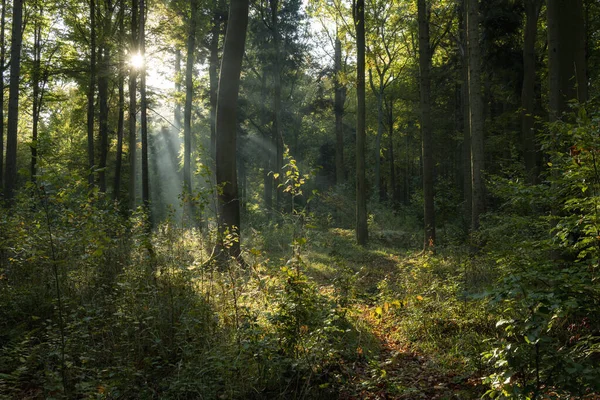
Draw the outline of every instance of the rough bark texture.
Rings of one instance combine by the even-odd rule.
[[[94,143],[94,99],[96,80],[96,7],[95,0],[90,0],[90,74],[88,91],[87,96],[87,142],[88,164],[89,171],[88,182],[90,186],[94,185],[95,154]]]
[[[183,177],[183,184],[184,192],[190,193],[192,189],[191,176],[191,156],[192,134],[191,130],[193,91],[193,78],[196,43],[196,31],[198,8],[198,0],[191,0],[191,14],[188,28],[189,27],[187,43],[186,68],[185,86],[186,92],[184,111],[184,154]]]
[[[216,156],[216,114],[217,98],[218,82],[219,52],[219,40],[221,28],[220,13],[220,1],[214,2],[213,18],[211,31],[209,69],[210,113],[211,134],[210,139],[210,155],[212,160],[214,160]]]
[[[482,171],[484,167],[484,107],[482,98],[481,79],[481,55],[479,39],[479,4],[478,0],[467,0],[467,40],[468,62],[469,94],[470,122],[471,144],[471,174],[472,186],[471,229],[473,233],[479,229],[479,220],[480,216],[484,210],[484,188],[482,175]]]
[[[129,102],[128,125],[129,176],[129,183],[128,187],[129,197],[129,206],[130,210],[134,210],[136,206],[136,190],[137,158],[136,119],[136,115],[137,103],[136,99],[137,85],[137,72],[135,68],[130,67],[129,76]],[[137,48],[137,21],[138,7],[137,0],[132,0],[131,23],[130,53],[135,55]]]
[[[344,152],[343,121],[345,90],[344,86],[340,83],[340,75],[342,71],[342,57],[341,42],[336,33],[334,63],[334,97],[335,126],[336,140],[335,155],[336,177],[336,184],[343,184],[345,180],[344,161]]]
[[[125,34],[124,23],[124,0],[120,0],[119,33],[119,44],[120,42],[118,66],[119,67],[118,80],[118,111],[117,134],[117,141],[113,195],[113,199],[117,201],[120,197],[120,193],[122,172],[122,157],[123,149],[124,127],[125,98],[124,89],[124,73],[125,69],[124,54],[124,46],[123,39]]]
[[[4,195],[9,204],[12,202],[16,186],[17,174],[17,151],[18,131],[19,89],[21,59],[22,37],[22,22],[23,0],[13,0],[13,19],[12,28],[11,51],[9,94],[7,134],[6,163],[5,176],[5,188]]]
[[[353,0],[353,15],[356,31],[357,55],[357,117],[356,140],[356,236],[358,245],[366,245],[368,240],[367,211],[366,202],[367,196],[365,170],[365,144],[366,140],[365,121],[366,114],[365,101],[365,19],[364,0]]]
[[[423,176],[424,212],[424,249],[432,249],[435,242],[435,221],[434,198],[433,173],[434,166],[433,159],[433,143],[431,123],[431,116],[430,69],[431,59],[428,10],[426,0],[418,0],[419,47],[420,87],[421,130],[422,140]]]
[[[149,150],[148,145],[147,107],[146,78],[145,65],[142,69],[140,77],[140,117],[141,127],[142,159],[142,202],[149,213],[150,198],[149,195],[149,173],[148,154]],[[139,46],[140,52],[145,58],[145,0],[140,0],[139,7]]]
[[[536,60],[535,53],[535,45],[537,34],[537,26],[541,5],[541,0],[525,0],[525,8],[526,22],[524,35],[523,56],[523,80],[521,96],[521,116],[522,138],[525,166],[527,181],[531,184],[536,184],[538,173],[536,164],[537,154],[534,125],[535,85],[536,73],[535,64]]]
[[[471,147],[470,124],[469,89],[469,78],[468,53],[466,35],[467,26],[466,23],[466,0],[463,0],[458,13],[461,27],[460,32],[460,39],[462,54],[461,63],[462,75],[461,94],[463,144],[462,149],[463,191],[464,207],[463,212],[465,229],[470,230],[472,198],[471,160]]]
[[[109,110],[108,103],[108,85],[109,65],[110,61],[108,43],[103,43],[100,50],[99,59],[98,90],[99,116],[100,157],[99,160],[99,190],[106,193],[106,172],[108,152],[108,132],[109,128],[108,123]]]
[[[4,187],[4,145],[4,79],[6,51],[5,35],[6,13],[6,0],[2,0],[2,9],[0,17],[0,193]]]
[[[587,100],[587,84],[585,54],[585,45],[586,41],[585,30],[585,24],[582,0],[548,0],[547,8],[549,67],[549,83],[550,117],[551,121],[558,119],[562,113],[568,110],[568,101],[575,99],[582,102]]]
[[[230,256],[240,259],[240,207],[237,182],[236,150],[237,128],[237,105],[241,70],[248,20],[248,12],[249,4],[248,0],[231,0],[227,29],[224,46],[219,83],[216,119],[216,178],[218,187],[222,189],[218,194],[219,218],[219,251],[226,251]],[[223,243],[227,231],[236,239],[228,243]]]
[[[40,86],[42,78],[41,75],[41,24],[38,19],[34,23],[34,39],[33,54],[32,79],[31,83],[32,87],[32,135],[31,158],[30,169],[31,181],[36,184],[37,168],[38,146],[38,140],[39,120],[41,105],[41,90]]]

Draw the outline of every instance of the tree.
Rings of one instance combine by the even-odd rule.
[[[22,37],[23,7],[23,0],[13,0],[13,13],[11,45],[10,76],[7,133],[6,161],[5,178],[5,198],[10,204],[13,199],[16,187],[17,175],[17,148],[18,134],[20,79]]]
[[[124,17],[124,11],[125,7],[124,0],[119,0],[119,6],[120,10],[119,19],[119,42],[118,79],[118,111],[117,134],[117,143],[115,169],[113,196],[113,200],[118,200],[120,196],[122,160],[123,147],[124,131],[125,96],[124,90],[125,70],[125,59],[124,40],[125,36]]]
[[[470,108],[469,120],[471,139],[471,177],[472,181],[471,188],[472,192],[471,223],[471,229],[473,233],[479,229],[479,218],[484,209],[484,189],[482,173],[484,166],[484,117],[482,91],[481,88],[481,54],[479,36],[479,0],[466,0],[467,4],[466,11],[468,66],[469,110]]]
[[[551,121],[560,118],[562,113],[568,110],[568,101],[575,99],[581,102],[587,101],[587,84],[585,50],[585,24],[582,0],[548,0],[547,10],[548,42],[549,106]]]
[[[433,172],[434,165],[433,160],[433,144],[431,122],[431,93],[430,71],[431,57],[429,31],[429,14],[426,0],[418,0],[419,45],[420,89],[421,128],[422,142],[423,174],[424,214],[424,229],[425,233],[424,244],[424,249],[428,249],[432,248],[435,242],[435,220],[434,197]]]
[[[146,68],[145,63],[141,70],[140,81],[140,110],[142,157],[142,202],[148,213],[150,211],[149,184],[149,173],[148,154],[149,150],[148,141],[147,97],[146,84]],[[139,5],[139,49],[141,54],[145,59],[145,28],[146,14],[145,0],[140,0]]]
[[[87,142],[88,164],[89,171],[88,178],[88,182],[90,186],[94,185],[95,154],[94,143],[94,103],[96,79],[96,5],[95,0],[90,0],[90,38],[89,45],[90,49],[89,70],[90,74],[89,79],[89,83],[87,97]]]
[[[524,34],[523,55],[523,80],[521,96],[521,123],[525,165],[527,179],[530,184],[535,184],[537,180],[537,174],[536,161],[537,155],[534,125],[535,121],[534,117],[535,87],[536,70],[535,65],[536,61],[535,46],[537,34],[538,19],[542,4],[541,0],[525,0],[525,8],[526,22]]]
[[[334,59],[334,102],[335,124],[335,129],[336,143],[335,148],[336,184],[343,184],[345,180],[344,157],[344,141],[343,120],[346,91],[345,85],[341,84],[342,64],[342,48],[341,41],[339,37],[339,33],[336,28]]]
[[[0,16],[0,193],[3,187],[4,173],[3,166],[4,168],[4,93],[4,82],[5,60],[6,50],[5,35],[6,13],[6,0],[2,0],[2,8]]]
[[[219,188],[218,202],[219,222],[219,252],[226,252],[231,256],[239,259],[241,255],[240,240],[240,207],[237,182],[236,150],[237,128],[237,113],[240,78],[248,20],[249,0],[231,0],[220,74],[217,101],[216,126],[216,181]],[[234,235],[231,243],[224,243],[227,233]]]
[[[367,198],[365,170],[365,146],[366,138],[365,121],[366,117],[365,98],[365,19],[364,0],[353,0],[353,19],[355,24],[356,34],[357,58],[357,85],[356,83],[357,97],[356,148],[356,236],[358,245],[366,245],[368,238],[367,215],[366,198]]]
[[[129,197],[129,206],[130,210],[134,210],[136,206],[136,166],[137,162],[136,149],[137,145],[136,132],[136,117],[137,101],[136,97],[137,89],[137,69],[131,64],[128,78],[129,94],[128,130],[129,174],[129,183],[128,187]],[[137,55],[138,40],[137,35],[138,23],[137,25],[138,5],[137,0],[131,0],[131,21],[130,56]]]
[[[192,141],[191,122],[192,118],[193,86],[194,54],[196,50],[196,36],[198,13],[198,0],[190,0],[191,12],[189,22],[188,31],[186,65],[185,86],[186,92],[185,96],[184,117],[184,154],[183,177],[183,184],[184,192],[189,194],[192,190],[191,175],[191,149]]]

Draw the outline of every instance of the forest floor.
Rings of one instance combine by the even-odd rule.
[[[484,313],[474,312],[480,310],[480,303],[474,307],[465,300],[451,297],[457,293],[457,279],[464,279],[464,271],[459,270],[460,261],[455,257],[425,255],[420,251],[401,249],[415,238],[402,232],[382,232],[373,236],[366,248],[355,245],[353,230],[331,229],[324,232],[317,232],[308,249],[307,274],[319,285],[321,292],[334,296],[342,291],[347,298],[348,317],[365,333],[365,347],[357,347],[358,360],[345,367],[348,380],[340,399],[459,399],[480,398],[487,388],[482,383],[482,370],[473,370],[469,358],[478,358],[478,364],[482,364],[478,351],[480,343],[466,343],[470,340],[480,339],[477,325],[489,323]]]

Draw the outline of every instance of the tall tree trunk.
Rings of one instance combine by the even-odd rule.
[[[108,98],[108,88],[109,84],[108,80],[109,68],[109,52],[108,43],[104,42],[100,47],[99,52],[98,95],[99,111],[99,134],[100,138],[99,171],[99,189],[102,194],[106,192],[106,174],[108,151],[108,119],[109,115]]]
[[[41,94],[40,85],[42,80],[41,75],[41,23],[37,18],[34,22],[34,38],[33,55],[32,78],[32,134],[31,159],[30,170],[31,179],[32,183],[36,184],[38,149],[38,140],[39,120],[41,105]],[[40,18],[41,16],[41,9],[40,11]]]
[[[4,120],[4,78],[5,66],[6,50],[5,35],[6,13],[6,0],[2,0],[2,9],[0,17],[0,194],[4,186]]]
[[[336,31],[335,49],[334,60],[334,88],[335,92],[334,97],[335,126],[336,138],[335,155],[336,177],[336,184],[343,184],[345,180],[344,161],[343,112],[344,114],[344,87],[341,83],[342,59],[341,40],[339,39],[337,29]]]
[[[275,171],[282,179],[283,157],[283,140],[281,124],[281,62],[280,58],[281,48],[281,41],[279,29],[278,13],[279,9],[279,0],[270,0],[271,16],[271,26],[273,37],[273,49],[274,53],[273,68],[273,111],[272,134],[272,139],[276,150]],[[283,205],[283,193],[282,188],[276,187],[275,193],[276,201],[276,207],[279,211]],[[274,179],[277,186],[284,181],[281,179]]]
[[[272,174],[273,166],[273,155],[272,140],[265,135],[263,138],[267,148],[263,153],[264,158],[263,177],[263,194],[264,208],[268,217],[271,216],[273,205],[273,178]],[[261,81],[261,98],[266,98],[268,94],[267,87],[267,74],[266,70],[263,70]],[[261,108],[261,125],[264,126],[268,123],[269,113],[267,108],[264,104]]]
[[[186,92],[184,112],[184,154],[183,177],[183,185],[184,193],[190,194],[192,189],[191,178],[191,147],[192,141],[191,122],[192,112],[193,90],[193,73],[196,45],[196,32],[198,5],[198,0],[190,0],[191,12],[188,35],[186,62],[186,69],[185,86]]]
[[[231,0],[226,34],[224,46],[219,83],[216,120],[216,176],[217,186],[223,189],[218,194],[219,218],[219,252],[227,251],[229,255],[238,259],[241,255],[240,240],[240,209],[237,180],[236,152],[237,126],[237,105],[241,70],[248,20],[249,0]],[[236,238],[225,248],[223,241],[227,231]]]
[[[366,201],[367,197],[366,189],[365,158],[365,147],[366,138],[365,121],[366,117],[365,98],[365,12],[365,4],[364,0],[353,0],[353,17],[356,30],[357,58],[357,117],[356,140],[356,236],[358,245],[366,245],[368,240],[367,211]]]
[[[175,52],[175,96],[174,119],[174,125],[177,131],[177,134],[179,134],[181,127],[181,104],[180,100],[181,86],[181,62],[182,58],[180,49],[176,49]]]
[[[421,126],[422,144],[423,172],[424,216],[424,250],[431,249],[435,242],[435,220],[434,197],[433,171],[434,167],[433,158],[433,143],[431,123],[431,112],[430,89],[431,85],[430,78],[430,70],[431,58],[429,28],[429,11],[427,5],[426,0],[418,0],[419,45],[420,89]]]
[[[390,188],[392,196],[392,202],[395,206],[400,202],[398,190],[398,186],[397,182],[395,161],[394,146],[393,136],[394,132],[394,116],[393,111],[394,103],[394,99],[390,98],[389,104],[388,115],[388,126],[389,154],[390,176]]]
[[[141,71],[140,82],[140,116],[141,128],[142,160],[142,201],[147,212],[150,212],[149,174],[148,153],[149,152],[148,145],[147,105],[146,80],[146,69],[145,64]],[[140,52],[146,60],[145,45],[145,12],[145,0],[140,0],[139,5],[139,46]]]
[[[538,173],[536,164],[537,156],[537,146],[536,146],[534,125],[535,85],[536,73],[535,64],[536,60],[535,53],[535,46],[537,34],[537,27],[538,19],[541,8],[541,0],[525,0],[525,8],[526,22],[524,35],[523,56],[523,63],[524,67],[521,97],[521,117],[522,139],[524,153],[525,169],[527,180],[530,184],[536,184]]]
[[[466,0],[462,0],[459,9],[458,15],[460,23],[460,44],[462,52],[461,65],[462,80],[461,89],[462,123],[463,141],[462,148],[463,188],[464,210],[463,208],[464,223],[466,231],[470,230],[472,202],[471,156],[470,112],[469,99],[469,71],[468,56],[467,39]]]
[[[136,97],[137,89],[137,69],[130,65],[129,77],[128,81],[129,91],[128,134],[129,170],[129,182],[128,186],[129,198],[129,209],[133,211],[136,207],[136,190],[137,158],[136,119],[136,115],[137,101]],[[138,51],[137,46],[138,42],[137,33],[138,23],[137,25],[138,5],[137,0],[132,0],[131,15],[131,31],[130,54],[135,55]]]
[[[94,143],[94,105],[96,77],[96,5],[95,0],[90,0],[90,74],[88,91],[87,96],[87,142],[88,164],[89,171],[88,178],[88,182],[90,186],[94,185],[95,154]]]
[[[117,141],[113,197],[114,201],[120,199],[120,192],[122,172],[122,157],[123,149],[124,127],[125,100],[124,87],[124,73],[125,69],[124,54],[124,39],[125,35],[124,22],[124,0],[120,0],[119,9],[120,7],[119,24],[119,50],[118,71],[118,111],[117,134]]]
[[[23,0],[13,0],[13,13],[10,68],[9,97],[8,111],[7,138],[5,181],[5,199],[12,204],[17,177],[17,151],[19,108],[19,91],[22,38],[22,22]]]
[[[551,121],[558,119],[562,113],[568,110],[568,101],[575,99],[582,102],[587,100],[587,83],[585,53],[586,34],[582,0],[548,0],[547,10],[549,65],[549,84],[550,116]]]
[[[213,18],[211,30],[209,69],[209,80],[210,102],[210,126],[211,130],[210,143],[210,159],[214,162],[216,155],[216,117],[217,95],[219,76],[218,77],[219,60],[219,56],[218,52],[219,48],[219,41],[221,25],[220,17],[221,9],[221,1],[215,1],[214,3]]]
[[[481,61],[479,37],[479,4],[478,0],[467,0],[468,5],[467,12],[467,42],[469,73],[469,97],[470,119],[471,147],[472,200],[471,219],[471,228],[473,233],[479,229],[479,220],[484,208],[484,188],[482,175],[482,171],[484,167],[484,123],[483,118],[484,114],[481,85]]]

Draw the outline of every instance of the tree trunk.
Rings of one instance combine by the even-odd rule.
[[[264,208],[268,217],[271,216],[273,205],[272,198],[273,200],[273,183],[272,168],[273,170],[272,161],[273,158],[272,153],[272,140],[265,135],[263,138],[265,143],[267,144],[267,150],[263,152],[264,161],[263,174],[263,194]],[[261,98],[265,98],[268,94],[267,89],[267,74],[265,70],[263,70],[261,82]],[[261,108],[262,111],[261,116],[261,126],[266,126],[268,119],[268,111],[264,104]]]
[[[218,52],[219,48],[219,39],[221,26],[220,17],[220,1],[215,1],[214,5],[212,26],[211,31],[210,49],[209,68],[210,114],[210,126],[211,130],[210,143],[210,158],[213,163],[216,156],[216,117],[217,95],[219,76],[218,77],[219,60],[219,56]]]
[[[248,20],[249,0],[231,0],[220,74],[218,93],[216,121],[216,176],[217,186],[222,189],[218,194],[219,217],[219,253],[226,251],[231,256],[239,259],[241,255],[240,240],[240,207],[238,194],[236,156],[237,124],[237,105],[241,70]],[[233,235],[234,239],[231,243],[223,243],[227,233]]]
[[[523,63],[524,67],[521,97],[521,116],[522,138],[524,153],[525,169],[527,180],[530,184],[536,184],[538,173],[536,164],[537,156],[537,146],[536,146],[534,125],[535,121],[534,116],[534,107],[536,70],[535,65],[536,60],[535,53],[535,46],[537,34],[537,26],[541,5],[540,0],[525,0],[525,8],[526,22],[524,35],[523,56]]]
[[[5,183],[5,190],[4,195],[9,204],[12,203],[17,177],[17,154],[19,107],[19,89],[21,58],[22,36],[22,22],[23,0],[13,0],[13,13],[10,66],[9,98],[8,111],[7,136]]]
[[[132,66],[130,66],[129,77],[129,91],[128,136],[129,166],[129,183],[128,187],[129,197],[129,209],[133,211],[136,207],[136,190],[137,158],[136,119],[136,111],[137,101],[136,97],[137,89],[137,70]],[[137,30],[138,26],[137,21],[138,7],[137,0],[132,0],[131,21],[131,33],[130,54],[136,54],[138,41],[137,36]]]
[[[434,197],[433,170],[434,168],[433,155],[433,143],[431,123],[431,115],[430,70],[431,58],[429,28],[429,11],[425,0],[418,0],[419,47],[420,87],[421,128],[422,142],[423,174],[424,214],[424,250],[432,249],[435,242],[435,220]]]
[[[90,0],[90,77],[87,98],[87,142],[88,164],[88,182],[90,186],[94,185],[95,154],[94,145],[94,99],[96,79],[96,5],[95,0]]]
[[[587,101],[587,84],[585,54],[585,24],[582,0],[548,0],[547,10],[549,65],[549,81],[550,121],[560,118],[562,113],[568,110],[568,101],[575,99],[581,102]]]
[[[196,32],[198,5],[198,0],[190,0],[191,12],[188,35],[187,48],[185,86],[186,92],[184,112],[184,154],[183,177],[183,185],[184,193],[188,194],[192,192],[191,175],[191,145],[192,141],[191,122],[193,94],[193,70],[194,66],[196,43]]]
[[[336,31],[334,63],[334,84],[335,96],[334,101],[335,123],[336,140],[335,155],[336,177],[336,184],[339,185],[343,184],[345,180],[344,161],[343,112],[344,114],[344,87],[341,83],[340,77],[342,70],[342,57],[341,42]]]
[[[38,140],[39,120],[41,104],[41,93],[40,86],[42,78],[41,77],[41,22],[37,18],[34,22],[34,32],[33,55],[32,78],[32,133],[31,158],[30,173],[32,183],[36,184],[37,168],[38,146]]]
[[[5,66],[6,50],[5,35],[6,13],[6,0],[2,0],[2,9],[0,17],[0,194],[4,186],[4,134],[4,78]]]
[[[118,200],[120,197],[120,193],[122,170],[122,157],[123,149],[125,100],[124,87],[124,73],[125,69],[124,54],[124,40],[125,35],[124,22],[124,0],[120,0],[119,33],[119,57],[118,66],[119,70],[118,75],[118,111],[117,134],[117,142],[113,196],[113,200]]]
[[[149,174],[148,153],[148,136],[147,113],[146,73],[145,64],[141,71],[140,82],[140,114],[141,128],[142,160],[142,201],[147,212],[150,212]],[[145,0],[140,0],[139,5],[139,46],[140,52],[146,60],[145,45]]]
[[[467,45],[468,55],[470,123],[471,143],[472,204],[471,213],[471,229],[473,233],[479,229],[479,219],[484,209],[484,188],[482,175],[482,171],[484,167],[484,136],[483,105],[481,85],[481,61],[479,37],[479,4],[478,0],[467,0],[468,5],[467,12]]]
[[[174,125],[177,131],[178,136],[181,129],[181,104],[180,100],[181,86],[181,50],[176,48],[175,53],[175,96],[174,119]]]
[[[99,189],[102,194],[106,192],[106,174],[108,151],[108,118],[109,114],[108,99],[108,86],[109,62],[110,64],[108,43],[105,42],[100,46],[99,53],[98,94],[99,112],[100,160],[99,158]]]
[[[396,173],[394,146],[393,136],[394,132],[394,113],[393,115],[394,100],[395,99],[391,98],[389,103],[388,116],[389,155],[390,175],[390,188],[392,196],[392,203],[396,206],[400,201]]]
[[[464,210],[463,208],[464,224],[466,231],[470,229],[472,201],[471,157],[470,113],[469,100],[469,77],[468,54],[466,34],[467,29],[466,14],[466,0],[462,0],[458,14],[460,22],[460,42],[462,53],[461,63],[462,81],[461,87],[462,113],[462,121],[463,143],[462,147],[463,187]]]
[[[278,187],[283,181],[282,171],[283,165],[283,139],[281,127],[281,65],[280,57],[281,49],[280,42],[281,42],[279,29],[278,18],[279,0],[270,0],[271,16],[271,26],[273,37],[273,49],[274,53],[273,72],[273,111],[272,134],[272,139],[276,150],[275,173],[280,174],[278,179],[275,179],[276,188],[275,189],[276,207],[279,211],[283,205],[283,193],[282,188]]]
[[[356,140],[356,231],[357,244],[365,246],[368,240],[367,213],[366,199],[367,197],[366,189],[365,164],[365,144],[366,140],[365,121],[366,117],[365,98],[365,14],[364,8],[365,4],[364,0],[353,0],[353,17],[356,30],[357,58],[357,117]]]

